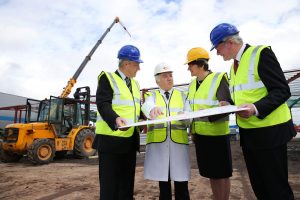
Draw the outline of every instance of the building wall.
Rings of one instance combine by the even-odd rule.
[[[4,107],[20,105],[25,105],[26,103],[27,98],[25,97],[9,94],[0,92],[0,108]],[[0,110],[0,128],[4,128],[7,124],[15,123],[14,122],[15,111],[9,110]],[[22,112],[22,121],[24,121],[25,113],[26,112]]]

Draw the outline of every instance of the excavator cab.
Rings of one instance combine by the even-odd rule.
[[[54,125],[56,134],[59,136],[67,135],[71,131],[73,127],[78,127],[82,125],[88,125],[90,116],[89,111],[90,113],[90,91],[89,87],[82,87],[77,89],[74,94],[74,98],[63,98],[52,96],[48,99],[43,100],[27,99],[27,107],[25,117],[25,123],[44,122]]]
[[[59,136],[67,135],[71,131],[74,126],[84,125],[83,119],[86,112],[84,109],[84,103],[75,99],[67,98],[62,98],[51,96],[50,99],[46,99],[41,101],[32,99],[27,99],[27,107],[25,117],[25,122],[28,123],[42,122],[52,124],[55,129],[55,133]]]
[[[57,136],[62,137],[69,134],[68,133],[74,128],[72,127],[79,127],[80,125],[84,125],[83,120],[83,115],[84,115],[86,111],[85,110],[81,110],[82,104],[83,103],[74,99],[67,98],[63,98],[65,99],[54,97],[50,97],[48,110],[49,108],[49,115],[45,115],[41,114],[38,119],[41,120],[45,120],[45,116],[50,116],[47,120],[49,124],[52,124],[55,131],[53,132],[57,133]]]
[[[77,98],[60,98],[51,96],[49,103],[49,116],[48,123],[54,125],[55,131],[59,136],[63,137],[66,135],[68,135],[73,128],[77,128],[81,126],[88,126],[89,121],[90,105],[89,107],[90,101],[90,96],[88,87],[77,88],[77,89],[74,95]],[[45,120],[43,112],[41,112],[38,118],[40,120]],[[86,90],[83,93],[82,90]]]

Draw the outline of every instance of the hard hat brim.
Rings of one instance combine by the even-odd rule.
[[[140,59],[132,59],[124,58],[127,60],[138,63],[145,63]]]
[[[173,71],[171,70],[165,70],[167,71],[163,71],[155,74],[153,75],[156,76],[160,74],[169,72],[173,73]]]

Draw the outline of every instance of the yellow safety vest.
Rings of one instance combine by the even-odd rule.
[[[196,88],[197,80],[195,79],[190,83],[189,88],[188,100],[190,101],[190,106],[193,111],[197,111],[203,109],[211,108],[220,106],[216,96],[217,90],[224,75],[228,79],[226,73],[211,73],[204,79],[197,91]],[[209,122],[202,120],[204,119],[198,118],[194,119],[192,124],[191,131],[193,134],[195,133],[200,135],[217,136],[229,134],[229,118],[228,116],[213,122]]]
[[[171,140],[176,143],[184,144],[188,144],[188,140],[187,127],[183,122],[179,121],[172,121],[168,122],[159,124],[154,124],[148,125],[148,128],[146,142],[147,144],[152,143],[160,143],[165,141],[167,137],[167,127],[169,126],[171,131],[170,136]],[[163,97],[158,90],[146,93],[146,99],[152,96],[155,102],[156,106],[161,108],[161,109],[164,114],[157,117],[157,119],[164,118],[168,116],[175,116],[180,111],[184,111],[184,104],[186,99],[186,95],[182,92],[174,88],[169,101],[168,107]]]
[[[270,48],[267,46],[251,46],[246,50],[242,56],[236,73],[235,74],[232,66],[230,74],[230,87],[231,95],[233,100],[237,106],[246,103],[254,103],[269,94],[265,86],[261,80],[258,71],[258,63],[260,56],[261,51],[265,48]],[[242,118],[237,114],[237,123],[239,127],[246,128],[257,128],[270,126],[280,124],[286,122],[291,119],[291,115],[287,103],[284,103],[281,105],[266,117],[264,119],[260,119],[255,116],[251,116],[250,118]],[[273,67],[271,66],[264,66],[267,67]]]
[[[113,91],[112,108],[119,116],[126,119],[127,123],[133,123],[138,121],[140,113],[140,101],[141,97],[140,94],[140,90],[138,82],[131,78],[132,94],[126,84],[124,80],[119,76],[115,73],[103,72],[99,75],[98,79],[99,81],[101,76],[105,75],[108,79],[111,87]],[[112,136],[123,137],[131,137],[134,131],[134,127],[129,128],[127,131],[116,130],[116,131],[112,130],[108,125],[103,119],[99,113],[97,112],[96,130],[96,134],[108,135]]]

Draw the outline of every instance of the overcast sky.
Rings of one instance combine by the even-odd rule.
[[[115,71],[117,67],[117,52],[123,45],[130,44],[137,46],[140,50],[144,61],[136,78],[140,82],[141,88],[152,87],[156,86],[153,75],[154,66],[163,61],[168,63],[173,67],[175,84],[188,83],[192,79],[185,63],[187,50],[199,46],[207,49],[211,47],[209,36],[211,29],[218,24],[224,22],[232,23],[237,26],[244,41],[252,45],[262,44],[271,46],[284,70],[293,69],[300,69],[300,5],[299,0],[253,0],[249,1],[237,0],[143,0],[139,1],[135,0],[62,0],[58,1],[48,0],[0,0],[0,92],[39,99],[47,97],[51,95],[58,96],[97,41],[117,16],[127,28],[132,37],[127,34],[119,24],[115,24],[95,53],[79,77],[74,88],[84,86],[90,86],[93,95],[96,91],[98,74],[103,70],[108,71]],[[210,67],[213,71],[229,71],[231,62],[226,62],[214,51],[210,52],[211,59],[209,63]]]

